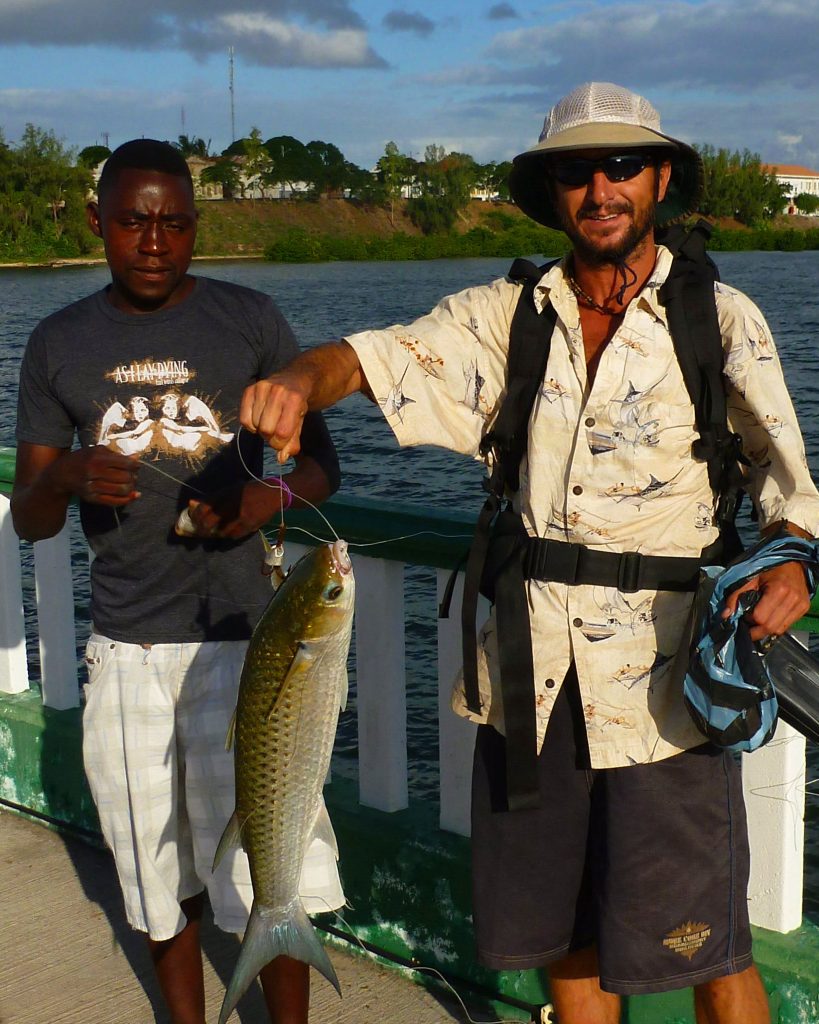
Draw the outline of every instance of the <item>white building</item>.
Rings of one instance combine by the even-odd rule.
[[[794,198],[802,193],[819,197],[819,172],[797,165],[777,164],[779,165],[767,165],[765,169],[776,176],[778,182],[787,186],[789,190],[788,194],[789,198],[783,211],[789,214],[794,214],[798,212],[793,202]]]

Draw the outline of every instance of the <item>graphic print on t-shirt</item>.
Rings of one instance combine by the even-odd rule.
[[[192,465],[199,464],[210,451],[232,440],[234,433],[225,429],[214,399],[197,394],[190,386],[196,374],[184,360],[145,360],[138,363],[117,367],[105,376],[116,384],[127,387],[130,392],[137,387],[140,392],[126,397],[122,392],[101,410],[96,442],[124,455],[143,455],[148,453],[185,458]]]

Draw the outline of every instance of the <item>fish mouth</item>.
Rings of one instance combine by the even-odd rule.
[[[330,544],[331,556],[334,566],[341,575],[349,575],[352,571],[352,564],[348,552],[348,545],[346,541],[340,539]]]

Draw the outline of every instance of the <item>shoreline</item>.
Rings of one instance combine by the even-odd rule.
[[[0,270],[25,269],[61,269],[69,267],[88,267],[105,265],[107,260],[103,257],[78,257],[74,258],[61,258],[38,262],[0,262]],[[261,253],[256,254],[202,255],[194,255],[191,262],[204,261],[218,261],[239,260],[244,261],[253,260],[264,261],[266,257]]]

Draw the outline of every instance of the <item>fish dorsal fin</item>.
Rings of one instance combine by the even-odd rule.
[[[235,739],[237,715],[237,709],[234,710],[229,723],[225,743],[225,750],[229,751],[232,749]]]
[[[300,641],[284,679],[275,696],[267,715],[268,724],[278,710],[291,686],[306,672],[312,668],[315,662],[315,656],[312,649],[313,645],[305,641]]]

